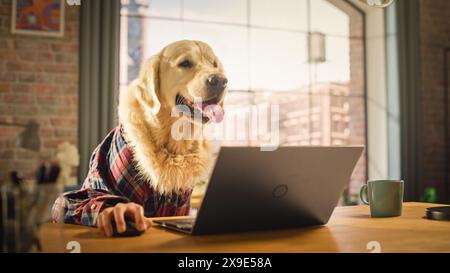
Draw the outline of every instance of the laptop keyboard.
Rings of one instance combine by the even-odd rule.
[[[162,222],[165,224],[165,225],[175,227],[181,229],[187,230],[191,230],[192,229],[195,222],[195,218],[190,218],[188,219],[182,219],[166,220]]]

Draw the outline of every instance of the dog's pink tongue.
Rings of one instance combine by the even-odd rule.
[[[224,111],[222,107],[220,105],[214,104],[206,105],[208,104],[199,104],[194,106],[201,111],[204,116],[208,117],[209,120],[215,123],[219,123],[223,120],[224,116]]]
[[[215,123],[219,123],[223,120],[224,116],[224,111],[222,107],[219,105],[215,104],[213,105],[209,105],[203,109],[203,114],[208,117],[211,121]]]

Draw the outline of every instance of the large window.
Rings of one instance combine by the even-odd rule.
[[[349,145],[366,143],[366,134],[364,60],[364,19],[362,14],[344,0],[166,0],[122,0],[121,61],[121,87],[125,86],[136,77],[142,61],[154,54],[170,42],[182,39],[194,39],[208,42],[224,64],[229,80],[230,92],[226,101],[226,105],[255,105],[268,102],[279,105],[280,141],[282,145]],[[360,161],[350,183],[349,192],[354,194],[366,179],[366,159],[365,155]],[[239,141],[222,141],[219,145],[255,145],[259,142],[245,140]]]

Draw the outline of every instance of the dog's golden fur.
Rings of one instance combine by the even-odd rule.
[[[179,41],[169,45],[158,54],[152,57],[143,64],[138,79],[133,82],[126,91],[121,92],[119,100],[119,121],[123,126],[126,139],[133,151],[139,174],[145,179],[150,182],[152,187],[163,194],[191,189],[203,176],[209,165],[211,157],[208,143],[206,139],[175,140],[171,135],[172,125],[180,118],[171,116],[172,107],[175,106],[175,98],[178,93],[188,98],[199,97],[206,99],[208,95],[204,85],[207,76],[214,72],[223,75],[223,67],[209,46],[199,41]],[[194,69],[184,70],[180,69],[177,65],[184,58],[191,58],[195,64]],[[202,125],[192,121],[189,126],[196,127],[202,127]],[[223,96],[218,103],[223,106]]]

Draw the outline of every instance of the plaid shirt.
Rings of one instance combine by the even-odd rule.
[[[111,207],[118,203],[134,202],[143,206],[145,217],[180,216],[188,215],[190,207],[190,196],[192,191],[188,191],[180,194],[174,193],[167,195],[162,195],[153,189],[148,181],[139,178],[131,150],[123,136],[123,127],[119,125],[110,132],[100,145],[96,148],[91,156],[88,175],[81,189],[65,193],[56,200],[52,210],[52,217],[54,222],[64,221],[65,223],[78,224],[90,226],[95,226],[97,217],[100,212],[107,207]]]

